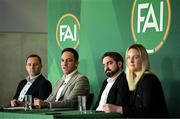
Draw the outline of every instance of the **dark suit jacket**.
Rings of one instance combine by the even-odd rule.
[[[127,117],[168,117],[168,111],[167,109],[165,100],[162,87],[161,88],[161,84],[158,78],[154,75],[149,73],[150,74],[144,74],[140,80],[139,81],[134,92],[131,94],[133,94],[131,99],[130,106],[126,107],[127,106],[123,107],[123,114]]]
[[[33,83],[28,90],[26,94],[28,95],[32,95],[32,98],[38,98],[42,100],[44,100],[48,97],[52,90],[52,86],[50,82],[48,80],[47,81],[43,75],[40,75]],[[14,97],[12,98],[14,99],[18,99],[19,96],[21,91],[26,84],[27,82],[27,80],[25,79],[23,80],[19,83]]]
[[[112,86],[110,90],[107,98],[107,102],[106,103],[117,105],[119,105],[124,106],[129,104],[129,98],[130,100],[129,94],[129,90],[127,82],[125,72],[124,74],[124,70],[117,78],[113,85]],[[102,88],[99,95],[98,99],[94,108],[95,110],[98,106],[101,98],[101,96],[108,82],[107,81],[106,79],[103,83]]]

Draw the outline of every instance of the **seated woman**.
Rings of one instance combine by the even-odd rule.
[[[168,117],[168,111],[167,109],[162,87],[160,82],[158,78],[155,74],[150,71],[150,65],[149,61],[148,54],[143,46],[139,44],[134,44],[128,48],[126,52],[126,73],[129,89],[131,92],[131,96],[130,105],[128,106],[120,106],[109,104],[104,105],[104,108],[103,108],[105,112],[118,112],[122,114],[126,117]]]

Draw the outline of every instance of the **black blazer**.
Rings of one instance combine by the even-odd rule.
[[[32,95],[32,98],[38,98],[42,100],[45,100],[50,94],[52,90],[52,86],[50,82],[48,80],[47,81],[43,75],[40,75],[33,83],[28,90],[26,94],[28,95]],[[14,99],[18,99],[19,96],[21,91],[26,84],[27,82],[27,80],[25,79],[23,80],[19,83],[14,97],[12,98]]]
[[[123,112],[124,116],[129,117],[168,117],[168,111],[166,105],[165,98],[163,92],[163,88],[162,90],[161,84],[158,78],[154,75],[149,73],[150,74],[144,74],[137,84],[135,91],[132,93],[132,97],[130,102],[130,106],[124,106],[123,108]]]
[[[107,98],[107,102],[106,103],[117,105],[125,106],[129,104],[130,97],[129,92],[128,84],[127,83],[126,76],[124,72],[124,70],[117,78],[116,80],[112,86],[110,90]],[[101,97],[102,94],[108,82],[107,81],[106,79],[103,83],[102,88],[100,92],[99,96],[94,108],[92,109],[96,109],[98,107]]]

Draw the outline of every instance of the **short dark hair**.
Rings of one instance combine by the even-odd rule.
[[[77,60],[79,60],[79,55],[77,51],[73,48],[66,48],[62,50],[61,55],[65,52],[67,51],[72,53],[74,56],[75,60],[79,61]]]
[[[38,58],[38,59],[41,65],[41,60],[40,56],[39,56],[36,54],[31,54],[27,57],[26,61],[26,63],[28,59],[32,57],[34,57]]]
[[[123,70],[123,65],[124,61],[122,56],[120,56],[122,55],[117,52],[105,52],[107,53],[103,53],[105,54],[103,55],[101,60],[103,61],[104,58],[108,56],[112,58],[117,62],[121,61],[122,63],[122,68]]]

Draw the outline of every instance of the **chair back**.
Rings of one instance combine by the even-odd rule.
[[[86,106],[88,111],[90,109],[93,101],[94,95],[93,93],[90,93],[87,97]]]

